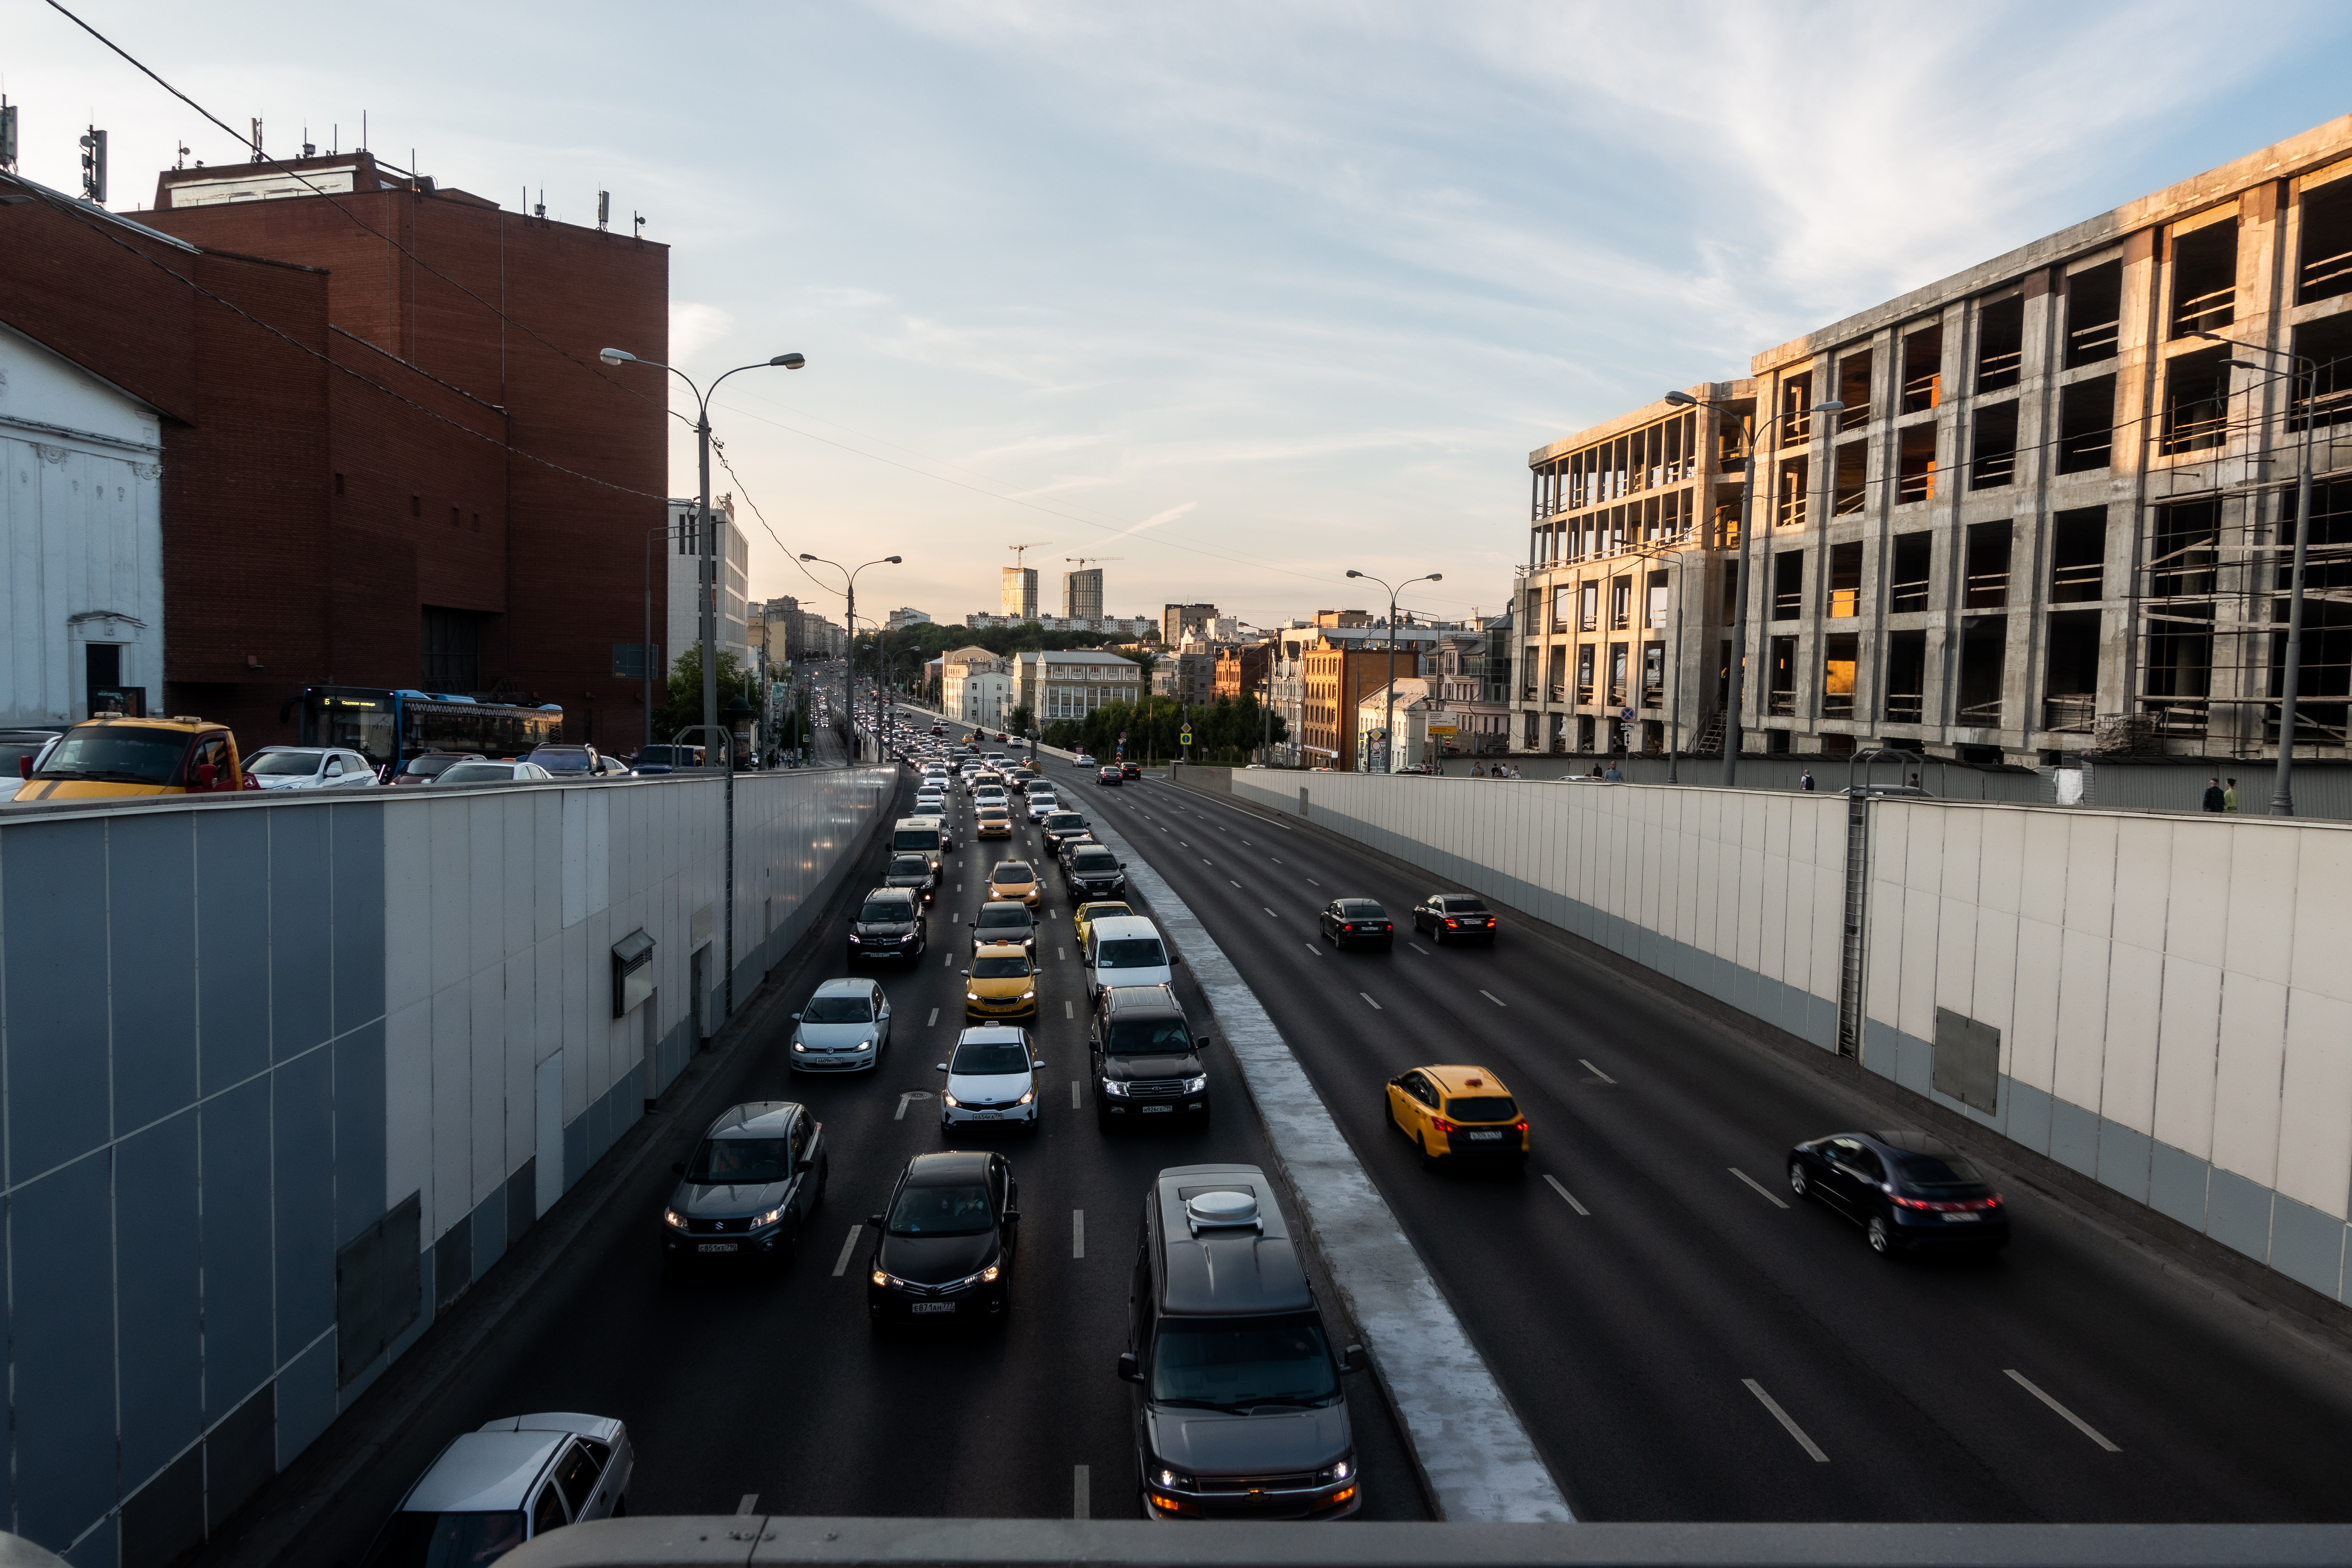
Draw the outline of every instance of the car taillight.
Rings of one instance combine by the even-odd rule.
[[[1344,923],[1343,930],[1349,931],[1352,931],[1357,929],[1353,923]]]
[[[1460,923],[1458,920],[1454,918],[1447,918],[1444,922],[1448,927],[1458,927]]]
[[[1436,1130],[1442,1133],[1450,1134],[1456,1130],[1456,1124],[1441,1117],[1433,1119],[1433,1124]]]
[[[1514,1130],[1523,1134],[1529,1132],[1530,1125],[1527,1119],[1523,1118],[1514,1123]]]

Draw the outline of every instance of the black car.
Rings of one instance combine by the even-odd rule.
[[[1009,1312],[1009,1277],[1018,1234],[1017,1186],[1008,1159],[995,1152],[950,1151],[916,1156],[900,1174],[885,1212],[868,1216],[879,1237],[866,1266],[869,1320],[877,1329],[904,1324],[1003,1321]]]
[[[993,900],[982,904],[972,924],[972,945],[974,949],[992,943],[1020,943],[1034,959],[1035,948],[1035,919],[1025,903],[1016,900]]]
[[[821,1125],[803,1105],[788,1101],[761,1101],[735,1106],[718,1118],[706,1131],[690,1160],[672,1166],[680,1178],[661,1219],[665,1265],[704,1260],[784,1262],[791,1257],[808,1216],[822,1201],[829,1163]]]
[[[1382,906],[1373,900],[1343,898],[1332,900],[1318,912],[1318,924],[1322,935],[1339,949],[1355,945],[1373,946],[1385,950],[1393,946],[1393,925]]]
[[[935,881],[929,856],[918,853],[893,854],[887,871],[884,884],[886,888],[916,891],[924,903],[929,903],[934,895]]]
[[[1097,770],[1096,782],[1099,784],[1104,784],[1117,786],[1122,784],[1125,775],[1120,768],[1111,765],[1104,765]]]
[[[1816,1197],[1864,1227],[1873,1250],[1883,1256],[1903,1251],[1995,1253],[2011,1239],[2008,1212],[2002,1197],[1962,1153],[1937,1138],[1913,1130],[1838,1133],[1796,1145],[1788,1160],[1790,1189],[1800,1198]]]
[[[909,888],[887,886],[870,890],[853,921],[847,941],[847,957],[853,962],[862,958],[895,958],[912,963],[927,950],[927,923],[921,896]]]
[[[1205,1125],[1210,1115],[1206,1069],[1199,1053],[1209,1047],[1209,1037],[1194,1035],[1183,1010],[1167,986],[1107,986],[1098,998],[1090,1027],[1089,1043],[1098,1127],[1107,1131],[1120,1123],[1138,1124],[1156,1117]]]
[[[1047,814],[1042,823],[1042,831],[1047,846],[1057,852],[1066,840],[1072,838],[1083,838],[1089,836],[1089,826],[1080,813],[1069,810],[1057,810]]]
[[[1140,765],[1133,762],[1125,762],[1120,764],[1120,772],[1123,779],[1141,779],[1141,770]]]
[[[1483,942],[1491,945],[1496,935],[1496,920],[1479,899],[1468,895],[1441,893],[1430,893],[1412,911],[1412,921],[1415,931],[1428,931],[1434,944],[1442,945],[1450,940]]]
[[[1090,843],[1075,843],[1063,865],[1065,883],[1074,901],[1118,897],[1126,889],[1123,863],[1108,847]]]

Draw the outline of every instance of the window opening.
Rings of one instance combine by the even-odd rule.
[[[2065,306],[2067,327],[2065,366],[2070,369],[2097,363],[2115,356],[2119,343],[2122,265],[2119,258],[2068,275],[2065,285]]]
[[[1863,569],[1863,545],[1858,542],[1832,545],[1829,554],[1829,573],[1828,616],[1832,618],[1852,618],[1859,616]]]
[[[1907,416],[1930,411],[1939,405],[1942,351],[1942,328],[1939,321],[1905,336],[1902,341],[1903,367],[1898,413]]]
[[[2352,178],[2340,178],[2314,188],[2306,187],[2299,196],[2300,237],[2297,295],[2298,303],[2307,303],[2352,292]]]
[[[1580,644],[1577,652],[1577,679],[1575,701],[1580,705],[1589,705],[1594,700],[1595,644]]]
[[[2006,617],[1995,616],[1975,618],[1963,624],[1961,648],[1958,721],[1961,726],[1988,729],[2003,727],[2004,707],[2002,698],[2006,646]]]
[[[2316,362],[2317,382],[2315,408],[2310,396],[2299,395],[2290,429],[2300,432],[2306,417],[2315,418],[2316,426],[2324,428],[2352,421],[2352,312],[2331,317],[2295,330],[2293,352]],[[2299,377],[2296,391],[2301,395],[2305,389]]]
[[[1801,549],[1790,549],[1776,552],[1773,557],[1773,598],[1771,618],[1775,620],[1792,620],[1801,617],[1804,556]]]
[[[1838,398],[1845,406],[1837,422],[1838,431],[1843,432],[1864,428],[1870,420],[1872,408],[1873,352],[1866,348],[1842,357],[1838,362]]]
[[[1793,715],[1795,709],[1795,677],[1797,639],[1791,636],[1770,638],[1769,656],[1768,712],[1773,715]],[[1781,731],[1784,744],[1786,731]]]
[[[1781,527],[1802,528],[1807,521],[1807,498],[1809,488],[1810,458],[1804,455],[1784,460],[1780,466],[1776,524]]]
[[[2042,724],[2046,730],[2060,732],[2088,733],[2095,728],[2101,632],[2101,611],[2053,612],[2045,620],[2046,652]]]
[[[2176,356],[2167,363],[2160,451],[2168,456],[2221,448],[2226,435],[2230,373],[2226,362],[2231,351],[2223,346]]]
[[[2053,521],[2051,600],[2055,604],[2103,599],[2104,563],[2106,549],[2106,508],[2095,507],[2058,512]]]
[[[1887,639],[1887,669],[1885,684],[1885,719],[1887,722],[1916,724],[1924,723],[1924,690],[1927,665],[1926,631],[1891,633]]]
[[[1976,389],[1979,395],[2016,387],[2021,376],[2024,301],[2021,291],[1984,306],[1979,310]]]
[[[1975,408],[1972,422],[1970,489],[1977,489],[2010,485],[2015,478],[2020,405],[2012,400]]]
[[[1790,377],[1781,385],[1781,406],[1783,439],[1791,443],[1810,440],[1811,435],[1811,408],[1813,402],[1811,392],[1812,378],[1811,373]]]
[[[2071,384],[2061,391],[2058,471],[2063,474],[2088,471],[2109,466],[2112,462],[2113,427],[2116,377],[2109,375]]]
[[[1867,504],[1867,440],[1855,440],[1841,444],[1835,449],[1831,515],[1836,517],[1864,514]]]
[[[2171,276],[2172,284],[2171,338],[2181,338],[2198,331],[2218,331],[2233,324],[2237,266],[2238,223],[2234,217],[2173,237]]]
[[[1896,504],[1908,504],[1935,499],[1936,427],[1931,422],[1904,429],[1900,434],[1897,458]]]
[[[1893,565],[1890,585],[1890,610],[1898,613],[1922,612],[1930,608],[1930,578],[1932,553],[1932,534],[1924,531],[1894,535]]]
[[[1859,637],[1855,634],[1833,635],[1824,639],[1822,707],[1822,717],[1852,718],[1855,710],[1854,698],[1859,653]]]
[[[1966,539],[1966,570],[1962,606],[1970,610],[2005,607],[2011,566],[2012,523],[2007,520],[1969,526]]]

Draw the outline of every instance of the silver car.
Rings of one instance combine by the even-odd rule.
[[[372,788],[379,784],[375,770],[362,754],[343,749],[273,745],[262,748],[245,760],[245,772],[261,790],[300,790]]]
[[[1038,1130],[1041,1105],[1034,1074],[1046,1064],[1035,1055],[1029,1031],[1020,1026],[997,1025],[970,1026],[961,1032],[949,1061],[938,1064],[937,1070],[947,1075],[941,1096],[941,1130],[948,1135],[982,1124],[1009,1123],[1032,1135]]]
[[[1042,785],[1031,787],[1026,797],[1028,817],[1034,823],[1041,822],[1048,816],[1063,809],[1055,793]]]
[[[571,1523],[626,1515],[626,1491],[634,1473],[634,1452],[624,1425],[617,1419],[560,1411],[499,1419],[452,1440],[410,1490],[362,1559],[362,1568],[425,1568],[440,1563],[488,1563],[531,1539]]]
[[[430,786],[475,785],[501,783],[550,782],[551,777],[545,769],[527,761],[469,761],[454,763],[429,781]]]
[[[788,1055],[793,1071],[851,1071],[875,1068],[890,1038],[891,1008],[881,986],[871,979],[846,977],[821,982],[803,1011],[793,1015],[794,1026]]]

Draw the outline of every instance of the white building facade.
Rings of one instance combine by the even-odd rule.
[[[1070,650],[1055,652],[1025,651],[1016,654],[1013,706],[1028,706],[1034,722],[1041,726],[1066,720],[1081,719],[1102,706],[1118,702],[1133,704],[1143,693],[1141,667],[1118,655],[1091,650]]]
[[[1012,681],[1003,660],[982,648],[971,647],[944,655],[941,663],[941,711],[972,725],[1002,728],[1010,702]]]
[[[698,502],[691,497],[668,502],[669,530],[667,542],[667,658],[670,667],[680,654],[699,641],[700,626],[697,591],[701,568],[700,540],[695,523]],[[740,668],[751,668],[748,582],[748,542],[734,523],[732,498],[723,498],[712,508],[718,518],[717,560],[721,585],[716,640],[721,655],[732,651]]]
[[[6,615],[0,618],[0,726],[59,727],[88,717],[110,700],[127,712],[157,711],[162,697],[164,634],[161,538],[162,419],[155,409],[22,335],[0,327],[0,537],[6,541]]]

